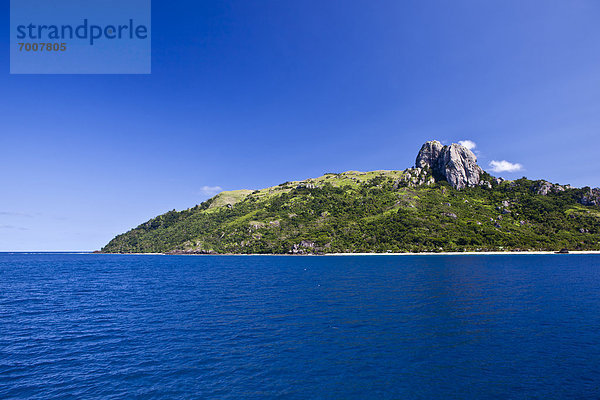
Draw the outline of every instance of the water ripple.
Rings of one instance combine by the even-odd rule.
[[[217,398],[221,399],[408,398],[600,398],[600,333],[600,256],[334,257],[216,257],[47,254],[0,254],[0,399],[114,399]]]

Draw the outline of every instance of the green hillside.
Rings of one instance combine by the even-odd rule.
[[[495,180],[485,173],[485,185],[455,189],[446,182],[423,179],[416,185],[409,170],[403,171],[344,172],[298,182],[287,182],[277,186],[255,191],[247,190],[224,192],[201,204],[183,211],[170,211],[116,237],[103,248],[102,252],[171,252],[248,254],[253,253],[287,253],[394,252],[524,250],[600,250],[600,206],[582,206],[582,199],[591,189],[573,189],[525,179],[510,181]],[[561,190],[539,190],[551,187]],[[426,168],[422,174],[431,174]]]

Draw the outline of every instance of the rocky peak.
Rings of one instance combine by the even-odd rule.
[[[439,141],[429,141],[422,145],[417,157],[415,166],[418,168],[423,168],[428,167],[433,169],[437,163],[438,158],[444,147]]]
[[[422,146],[416,159],[416,167],[425,168],[430,168],[436,180],[445,180],[451,184],[454,188],[461,189],[467,187],[475,186],[480,184],[483,171],[477,164],[477,159],[473,152],[464,146],[454,143],[449,146],[444,146],[438,141],[428,141]]]

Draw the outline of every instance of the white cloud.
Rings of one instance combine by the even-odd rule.
[[[470,150],[472,150],[476,148],[476,143],[470,140],[462,140],[458,142],[458,143],[463,146]]]
[[[493,172],[516,172],[522,170],[522,165],[518,163],[512,163],[505,160],[500,161],[492,160],[489,165],[493,168],[492,169]]]
[[[213,196],[222,191],[222,188],[219,186],[204,186],[200,188],[200,193],[205,196]]]

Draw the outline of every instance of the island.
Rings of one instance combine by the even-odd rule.
[[[239,190],[222,192],[202,203],[186,210],[166,212],[111,240],[100,252],[107,253],[226,254],[297,254],[386,253],[523,251],[600,250],[600,188],[579,188],[526,178],[506,180],[492,176],[481,168],[474,153],[462,144],[443,145],[438,141],[428,141],[420,149],[414,166],[404,170],[359,172],[327,173],[320,177],[284,183],[261,190]]]

